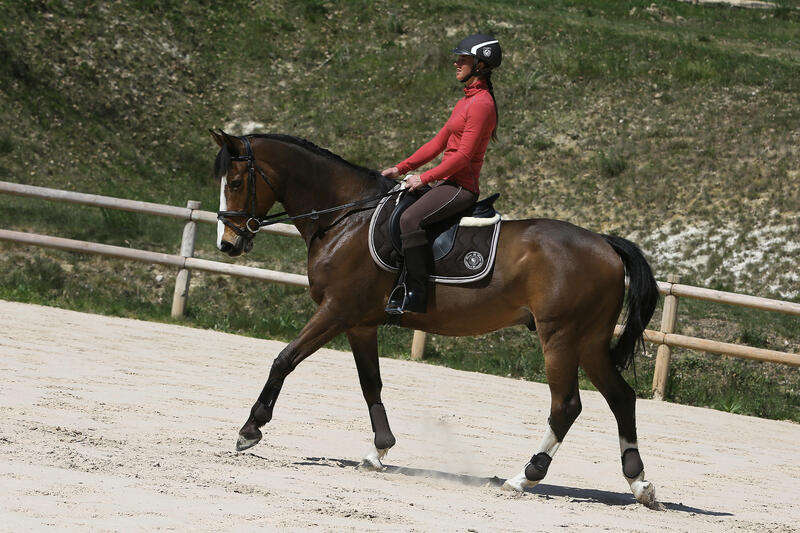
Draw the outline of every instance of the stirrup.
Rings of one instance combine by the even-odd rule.
[[[399,283],[391,292],[386,305],[385,310],[386,313],[393,316],[399,316],[403,314],[404,310],[404,306],[406,299],[406,288],[405,283]],[[401,291],[399,295],[395,294],[399,291]]]

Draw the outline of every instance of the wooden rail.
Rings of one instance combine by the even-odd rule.
[[[169,217],[186,221],[180,256],[1,229],[0,240],[77,252],[94,254],[163,265],[179,269],[173,301],[173,316],[183,315],[191,270],[238,276],[303,287],[309,287],[307,276],[193,258],[194,248],[195,222],[217,224],[217,213],[199,210],[199,202],[190,201],[186,208],[65,191],[0,181],[0,193]],[[645,330],[644,341],[659,345],[653,384],[654,396],[660,400],[664,397],[668,380],[671,346],[750,359],[800,366],[800,355],[675,334],[679,298],[684,297],[800,316],[800,304],[679,284],[678,277],[670,276],[667,282],[658,282],[659,292],[665,296],[665,300],[660,331]],[[301,236],[295,227],[287,224],[277,224],[261,229],[267,233],[295,237]],[[423,332],[415,331],[412,346],[412,358],[421,360],[426,336]],[[620,333],[623,326],[617,326],[616,333]]]
[[[59,190],[0,181],[0,193],[19,196],[105,208],[167,217],[175,219],[215,224],[217,223],[217,213],[188,207],[184,208],[153,203]],[[300,233],[294,226],[287,224],[275,224],[261,229],[265,233],[294,237],[300,237]],[[199,208],[199,202],[196,203]]]
[[[672,295],[676,297],[686,297],[701,300],[720,303],[749,308],[771,311],[800,316],[800,303],[790,302],[721,291],[669,282],[658,282],[660,293],[664,295]]]
[[[0,241],[8,241],[81,253],[87,253],[167,266],[250,278],[277,283],[302,287],[309,287],[307,276],[239,265],[149,251],[128,248],[36,234],[0,229]]]
[[[644,340],[653,344],[685,348],[694,350],[762,361],[786,364],[792,366],[800,366],[800,354],[795,354],[723,342],[659,331],[644,330]],[[619,335],[623,330],[623,326],[619,325],[615,329],[615,334]]]

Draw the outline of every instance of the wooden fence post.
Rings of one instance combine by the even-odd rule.
[[[654,399],[663,400],[665,396],[669,373],[669,367],[671,356],[671,347],[666,344],[660,344],[657,350],[652,389]],[[663,308],[660,332],[664,333],[674,333],[677,320],[678,298],[672,292],[673,285],[679,283],[680,277],[671,273],[667,278],[667,283],[670,284],[669,291],[665,297]]]
[[[419,360],[423,359],[424,355],[424,350],[426,338],[426,333],[415,329],[412,341],[411,354],[411,360]]]
[[[186,268],[182,268],[177,274],[172,305],[171,316],[175,318],[184,316],[191,274],[190,270]],[[195,243],[197,226],[196,222],[192,220],[188,220],[183,229],[180,256],[187,258],[193,257]],[[195,210],[200,208],[200,202],[191,200],[187,202],[187,208]]]

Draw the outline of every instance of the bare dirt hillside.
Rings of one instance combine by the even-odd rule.
[[[518,472],[541,439],[550,399],[545,385],[395,360],[383,360],[384,400],[398,443],[387,458],[387,472],[361,472],[355,467],[370,445],[371,431],[351,355],[324,349],[302,364],[288,380],[262,443],[242,454],[233,450],[236,435],[282,344],[215,332],[0,301],[0,531],[109,531],[438,531],[795,531],[800,521],[800,467],[796,460],[800,425],[646,400],[638,403],[640,445],[649,478],[666,510],[654,512],[635,503],[621,474],[614,419],[598,393],[582,392],[584,410],[555,459],[545,483],[521,495],[500,491],[499,483]]]

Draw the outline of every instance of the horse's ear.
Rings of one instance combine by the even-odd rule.
[[[224,140],[223,139],[218,133],[211,129],[209,129],[209,131],[212,136],[214,140],[220,148],[224,146],[225,144]]]
[[[230,135],[220,129],[219,134],[215,136],[220,147],[227,146],[228,150],[230,154],[235,156],[239,154],[238,138]]]

